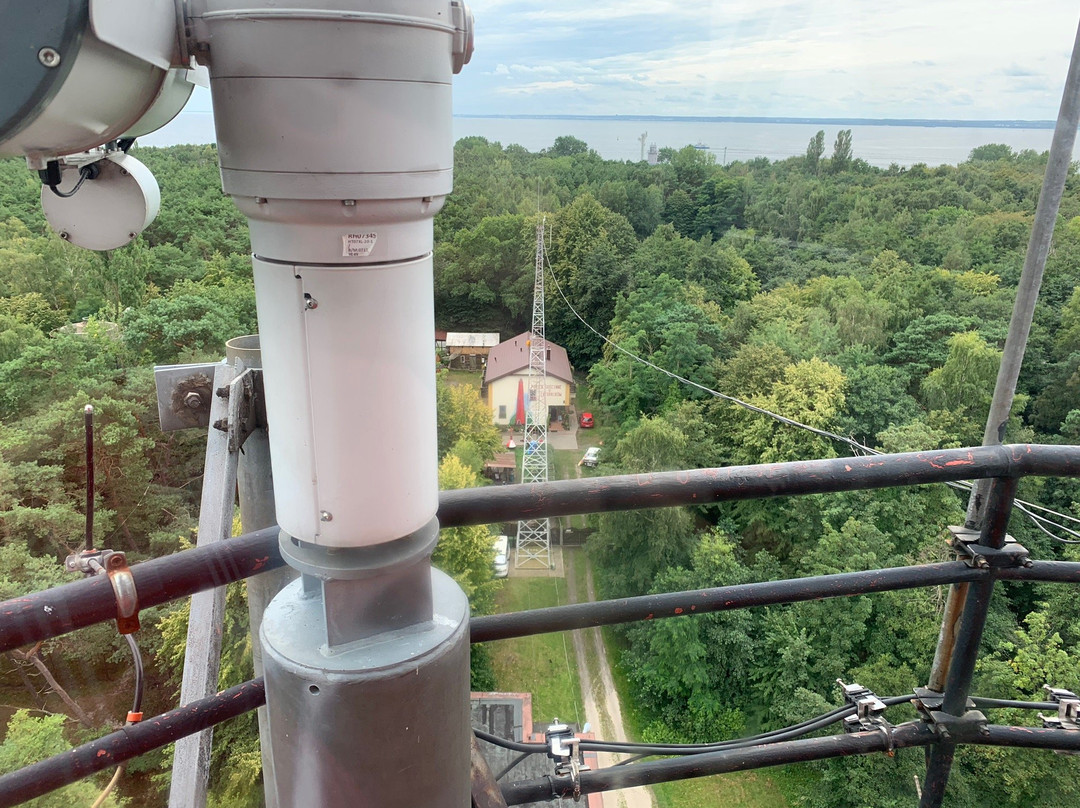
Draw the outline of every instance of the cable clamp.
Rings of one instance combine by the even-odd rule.
[[[891,757],[894,753],[894,746],[892,734],[892,726],[883,716],[888,707],[872,691],[857,683],[847,684],[840,679],[836,680],[843,693],[846,702],[856,707],[856,714],[843,718],[843,728],[846,733],[869,731],[881,732],[885,736],[886,752]]]
[[[553,722],[545,732],[545,742],[548,748],[547,756],[555,761],[555,775],[562,777],[569,777],[573,787],[573,797],[575,801],[579,801],[581,797],[581,786],[580,773],[586,771],[590,771],[590,767],[584,765],[580,747],[580,739],[576,737],[573,731],[568,725],[560,723],[556,717]]]
[[[1029,551],[1012,536],[1007,534],[1003,548],[997,549],[979,543],[980,531],[961,526],[952,525],[948,528],[953,537],[952,546],[962,561],[970,567],[983,569],[1017,567],[1021,566],[1030,567],[1033,563],[1029,557]]]
[[[1055,688],[1044,684],[1043,689],[1048,693],[1051,701],[1058,704],[1058,714],[1047,716],[1040,713],[1036,714],[1042,720],[1044,728],[1059,729],[1074,731],[1080,731],[1080,700],[1074,692],[1065,689]],[[1057,754],[1080,755],[1080,753],[1073,751],[1055,750]]]
[[[139,711],[140,712],[129,711],[126,720],[126,724],[130,725],[143,721],[143,712]]]
[[[107,575],[112,586],[117,605],[117,627],[120,634],[132,634],[140,629],[138,598],[133,575],[126,561],[124,552],[109,550],[93,550],[67,556],[64,567],[71,572],[80,572],[86,576]]]

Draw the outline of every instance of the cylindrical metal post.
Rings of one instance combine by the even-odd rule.
[[[460,589],[446,574],[431,569],[434,619],[402,630],[381,634],[330,650],[321,640],[327,629],[321,599],[305,593],[302,580],[289,585],[266,610],[262,632],[269,715],[276,766],[275,774],[279,803],[283,808],[352,808],[356,806],[462,808],[469,805],[470,778],[469,671],[468,602]]]
[[[242,530],[247,533],[275,526],[276,520],[269,441],[265,425],[261,422],[245,441],[238,459],[237,484]],[[280,566],[264,574],[250,578],[247,583],[247,593],[253,664],[256,677],[262,677],[264,669],[260,631],[264,611],[274,596],[298,576],[296,571],[287,566]],[[258,708],[258,718],[266,808],[277,808],[278,804],[274,780],[274,764],[271,749],[271,738],[266,710],[265,706]],[[238,374],[247,370],[262,370],[259,335],[246,335],[229,340],[226,344],[226,360],[237,365]],[[256,399],[262,396],[262,383],[255,386]],[[256,409],[262,408],[257,400]]]

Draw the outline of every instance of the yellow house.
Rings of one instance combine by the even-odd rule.
[[[519,386],[527,395],[528,388],[529,348],[527,344],[532,337],[528,331],[507,340],[491,348],[487,361],[484,383],[487,401],[492,410],[493,422],[500,425],[515,423],[518,407]],[[564,420],[571,402],[572,370],[565,349],[547,340],[546,345],[546,365],[547,381],[545,396],[550,420]]]

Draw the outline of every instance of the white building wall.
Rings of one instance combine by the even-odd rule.
[[[516,412],[518,387],[519,381],[523,382],[527,396],[528,388],[528,373],[524,372],[503,377],[488,385],[488,403],[492,410],[494,424],[505,425],[512,423]],[[562,380],[549,376],[547,380],[546,399],[547,406],[570,406],[570,385]]]

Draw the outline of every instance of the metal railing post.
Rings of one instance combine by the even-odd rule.
[[[987,580],[975,582],[968,585],[961,618],[950,657],[941,711],[960,718],[966,713],[969,693],[995,582],[995,570]],[[1018,482],[1017,478],[998,478],[993,481],[987,502],[985,522],[978,543],[990,549],[1002,549],[1006,540],[1006,531]],[[919,808],[937,808],[941,805],[953,761],[955,743],[944,728],[939,728],[941,740],[930,752],[927,763],[927,771]]]

